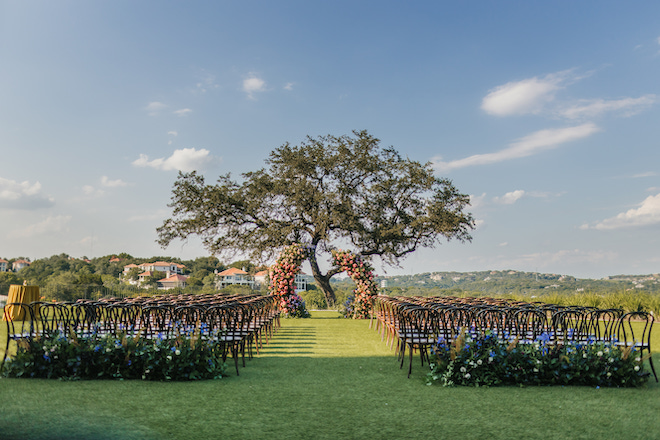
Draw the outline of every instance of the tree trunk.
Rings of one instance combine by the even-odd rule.
[[[336,297],[333,289],[330,283],[330,277],[318,274],[322,276],[317,277],[316,275],[314,276],[315,280],[323,292],[325,297],[328,308],[334,308],[336,301]]]
[[[314,250],[309,257],[310,264],[312,269],[312,273],[316,282],[323,292],[325,297],[328,308],[334,308],[336,304],[336,296],[330,282],[331,277],[340,272],[342,269],[330,269],[325,275],[321,273],[316,257],[316,253]]]

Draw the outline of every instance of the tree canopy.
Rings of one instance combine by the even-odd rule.
[[[271,258],[284,246],[297,242],[308,244],[312,249],[310,260],[314,277],[324,292],[329,303],[334,302],[334,294],[328,280],[342,269],[332,268],[323,275],[317,261],[317,254],[331,251],[337,243],[351,245],[355,252],[365,257],[380,256],[386,263],[395,265],[407,255],[422,247],[433,247],[443,239],[471,240],[470,232],[474,227],[474,218],[463,210],[469,205],[469,196],[458,191],[449,179],[436,178],[430,163],[423,164],[403,157],[392,147],[381,148],[379,140],[364,131],[354,131],[353,135],[309,137],[297,147],[287,143],[275,149],[266,161],[267,168],[243,174],[240,182],[232,180],[229,174],[220,176],[216,184],[206,184],[204,177],[196,172],[180,173],[174,185],[170,206],[173,210],[172,216],[158,228],[159,244],[165,247],[174,239],[185,239],[192,235],[198,235],[211,253],[239,252],[260,260]]]

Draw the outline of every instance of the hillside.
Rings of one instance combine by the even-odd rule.
[[[440,293],[449,291],[460,292],[476,292],[495,295],[508,294],[542,295],[547,294],[586,292],[612,293],[626,291],[633,292],[660,293],[660,274],[644,275],[621,275],[613,276],[602,279],[579,279],[568,275],[548,274],[508,270],[504,271],[446,272],[434,272],[408,275],[388,276],[380,276],[376,279],[382,291],[394,295],[400,294],[414,295],[416,290],[421,294],[427,295],[430,290]],[[344,284],[350,285],[351,280],[339,280],[336,284],[340,286]]]

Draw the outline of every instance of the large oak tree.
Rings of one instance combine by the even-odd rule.
[[[310,262],[314,278],[323,291],[329,304],[336,300],[329,279],[342,270],[333,267],[324,274],[319,267],[317,257],[331,250],[336,242],[352,246],[355,252],[365,257],[378,256],[388,264],[396,265],[406,255],[422,247],[433,247],[442,239],[472,240],[469,232],[475,227],[472,214],[463,211],[470,204],[468,195],[459,193],[449,180],[435,177],[432,167],[403,157],[391,147],[380,148],[380,141],[364,131],[354,131],[352,136],[336,136],[309,137],[297,147],[286,143],[272,152],[266,162],[267,168],[243,174],[241,182],[231,180],[230,175],[220,176],[216,184],[206,184],[204,177],[195,172],[180,173],[174,185],[171,206],[173,215],[158,228],[159,244],[166,247],[173,239],[185,239],[192,235],[199,236],[208,250],[218,256],[226,252],[240,252],[257,259],[270,258],[284,246],[296,242],[307,243],[311,249]]]

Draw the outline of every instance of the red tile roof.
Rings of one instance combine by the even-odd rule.
[[[159,282],[170,282],[181,281],[185,281],[189,278],[187,276],[176,274],[175,274],[163,279],[159,280]]]
[[[219,273],[218,272],[218,276],[223,276],[236,275],[240,274],[243,275],[247,275],[247,272],[244,271],[240,269],[234,268],[233,267]]]

